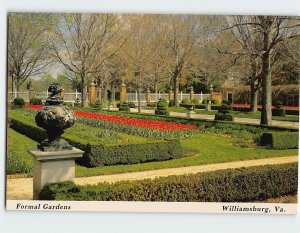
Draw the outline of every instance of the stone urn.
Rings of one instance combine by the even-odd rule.
[[[40,127],[46,130],[48,137],[47,139],[41,142],[38,146],[39,149],[43,151],[51,151],[68,150],[72,150],[73,147],[65,140],[60,137],[64,132],[64,130],[70,127],[74,124],[75,120],[75,116],[72,110],[68,107],[64,105],[64,102],[61,96],[62,89],[58,83],[54,83],[49,86],[48,90],[51,94],[49,96],[46,101],[46,106],[39,111],[37,113],[35,117],[36,124]]]

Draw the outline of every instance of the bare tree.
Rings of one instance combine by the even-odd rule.
[[[141,113],[141,92],[149,75],[150,74],[146,72],[152,72],[148,68],[149,63],[154,54],[157,49],[154,45],[157,39],[155,29],[157,26],[153,20],[153,15],[127,15],[124,19],[127,23],[128,28],[130,36],[126,44],[122,50],[121,55],[124,60],[126,60],[127,72],[131,73],[130,77],[135,80],[136,85],[136,89],[138,93],[138,112]]]
[[[169,60],[166,67],[170,75],[173,82],[174,90],[174,100],[177,107],[179,106],[179,101],[178,97],[179,91],[179,79],[182,71],[184,70],[195,54],[196,49],[200,42],[200,36],[203,35],[203,29],[201,20],[205,17],[200,16],[188,15],[173,15],[168,17],[169,26],[166,35],[165,44],[168,49]]]
[[[93,74],[99,72],[104,61],[115,55],[123,42],[122,38],[118,37],[118,32],[122,29],[122,24],[119,19],[118,15],[106,14],[58,14],[54,23],[53,37],[50,42],[52,50],[52,54],[56,61],[60,63],[68,70],[74,73],[80,77],[82,90],[81,101],[81,105],[85,107],[88,106],[87,89],[87,79],[91,79]],[[115,43],[112,47],[112,40]]]
[[[272,57],[275,56],[276,48],[282,44],[300,35],[300,27],[299,18],[288,17],[284,16],[259,16],[243,17],[241,16],[231,25],[226,29],[232,29],[240,31],[240,35],[244,38],[244,45],[251,57],[253,66],[257,68],[255,62],[259,59],[261,59],[261,75],[262,95],[262,103],[261,124],[271,125],[272,119],[272,97],[271,86],[272,80],[271,76],[272,66]],[[253,35],[255,35],[255,39],[253,39]],[[260,39],[260,43],[256,42]],[[251,44],[248,48],[247,46]]]
[[[12,79],[12,90],[18,93],[21,85],[25,81],[30,77],[40,75],[44,72],[44,68],[50,63],[48,53],[49,46],[47,46],[46,39],[48,26],[47,22],[50,16],[45,14],[34,14],[12,13],[8,17],[8,72]]]

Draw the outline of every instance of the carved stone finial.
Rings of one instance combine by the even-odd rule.
[[[50,94],[47,99],[46,102],[46,104],[51,105],[55,105],[62,104],[63,102],[63,98],[62,100],[60,92],[61,93],[63,89],[61,87],[58,83],[53,83],[49,86],[48,91]]]
[[[44,151],[71,150],[73,148],[68,142],[61,138],[61,136],[64,132],[64,130],[70,127],[74,124],[75,120],[75,116],[72,110],[68,106],[63,105],[63,101],[60,95],[62,89],[58,83],[54,83],[49,86],[48,91],[52,93],[49,96],[46,101],[47,106],[43,107],[40,111],[38,111],[35,117],[36,124],[40,127],[46,130],[48,137],[49,138],[41,142],[38,146],[38,148]]]

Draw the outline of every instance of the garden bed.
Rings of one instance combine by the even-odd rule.
[[[117,164],[130,164],[154,161],[168,160],[181,157],[182,153],[180,141],[176,139],[156,140],[122,133],[81,124],[75,124],[74,126],[66,130],[63,136],[71,145],[85,151],[83,158],[76,160],[81,164],[88,167],[92,167]],[[34,113],[23,109],[10,110],[10,127],[36,141],[43,141],[47,136],[44,130],[36,126],[34,122]]]

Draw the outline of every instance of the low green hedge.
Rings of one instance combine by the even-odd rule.
[[[71,182],[54,183],[45,185],[40,194],[40,200],[73,200],[96,201],[157,201],[180,202],[247,202],[267,199],[284,195],[293,195],[297,193],[298,183],[297,179],[298,175],[298,163],[261,166],[245,168],[221,170],[217,171],[203,173],[157,178],[153,180],[148,179],[136,181],[123,181],[111,184],[105,183],[100,183],[96,185],[79,186]]]
[[[272,116],[282,116],[282,117],[286,116],[286,112],[284,108],[280,107],[281,108],[276,108],[272,109]]]
[[[119,111],[131,112],[130,111],[130,107],[128,103],[127,102],[123,102],[121,103],[120,103],[119,107]]]
[[[73,146],[85,151],[84,156],[76,161],[79,163],[88,167],[94,167],[108,165],[141,163],[153,161],[163,161],[182,157],[182,150],[180,140],[175,139],[165,140],[149,140],[148,142],[130,143],[130,142],[121,144],[103,145],[92,141],[81,139],[75,135],[69,134],[64,134],[64,138]],[[36,141],[41,141],[47,138],[46,132],[42,129],[28,122],[23,119],[22,121],[12,117],[10,119],[10,127]]]
[[[298,148],[299,133],[297,132],[270,132],[268,133],[263,133],[263,134],[260,140],[260,144],[263,146],[268,146],[272,148],[273,149],[283,150],[286,149],[293,149]]]
[[[181,145],[179,140],[171,140],[157,141],[145,143],[132,144],[124,145],[110,145],[112,146],[87,144],[67,138],[70,144],[76,147],[85,151],[83,157],[78,159],[77,162],[87,167],[93,167],[114,165],[121,164],[133,164],[149,162],[154,161],[163,161],[182,157],[182,150]]]
[[[42,100],[38,98],[37,98],[33,97],[35,98],[30,99],[30,104],[33,105],[42,105]]]
[[[24,106],[25,104],[25,102],[23,98],[16,98],[13,100],[13,104],[17,106]]]
[[[228,113],[217,113],[216,115],[215,113],[215,117],[214,120],[217,121],[233,121],[234,118],[232,114]]]

